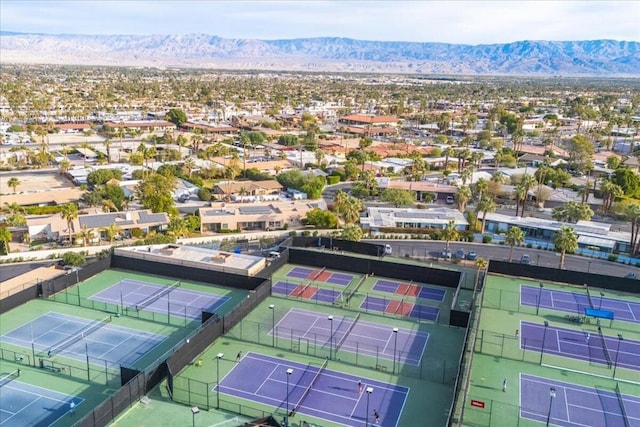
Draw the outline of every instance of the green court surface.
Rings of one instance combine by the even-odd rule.
[[[463,415],[463,425],[484,426],[500,426],[507,425],[533,426],[541,423],[519,417],[521,398],[519,387],[520,374],[528,374],[580,385],[599,388],[613,392],[617,382],[624,395],[640,396],[640,378],[638,371],[619,367],[615,371],[605,364],[563,355],[541,354],[540,350],[525,350],[520,347],[524,337],[516,336],[516,329],[520,336],[521,322],[541,324],[546,321],[551,326],[597,335],[596,321],[578,323],[575,316],[556,309],[520,305],[520,284],[539,288],[541,282],[517,278],[489,275],[482,294],[482,308],[473,346],[474,352],[470,378],[470,384]],[[640,328],[635,324],[615,319],[612,323],[605,319],[601,323],[602,333],[606,336],[623,335],[625,339],[640,341]],[[586,294],[585,288],[544,282],[543,289],[573,292],[577,295]],[[603,289],[607,297],[632,302],[640,300],[637,296]],[[470,404],[472,400],[485,403],[484,409]],[[502,392],[502,383],[506,378],[508,386],[506,392]],[[598,296],[601,290],[593,288],[591,292]]]
[[[80,306],[109,313],[117,313],[125,317],[135,317],[140,319],[163,323],[169,323],[173,325],[195,327],[200,324],[200,319],[192,319],[180,315],[181,307],[178,302],[171,302],[171,311],[163,312],[156,312],[144,309],[139,311],[122,306],[116,300],[114,304],[91,299],[92,296],[125,280],[130,280],[169,287],[177,283],[176,279],[147,274],[114,269],[110,269],[100,273],[79,284],[79,286],[71,287],[66,290],[55,295],[51,299],[68,304]],[[248,292],[214,285],[188,281],[180,281],[178,289],[196,291],[230,299],[220,307],[217,314],[221,317],[234,308],[241,300],[245,298]]]
[[[357,322],[373,323],[390,330],[395,327],[415,333],[429,333],[426,349],[418,365],[397,362],[396,375],[392,374],[394,361],[340,349],[329,362],[328,369],[409,387],[410,392],[398,425],[424,425],[425,402],[428,402],[430,417],[435,425],[445,425],[452,399],[458,359],[463,346],[464,330],[427,323],[378,316],[362,313]],[[277,337],[269,334],[272,324],[276,324],[293,309],[316,312],[320,316],[333,315],[336,319],[344,317],[350,320],[355,319],[356,313],[327,305],[307,303],[299,300],[270,297],[249,314],[243,321],[222,338],[217,341],[191,365],[174,377],[174,397],[177,401],[215,411],[217,396],[211,390],[215,387],[218,371],[221,378],[234,366],[237,353],[254,352],[303,363],[320,364],[329,355],[330,349],[325,345],[298,346],[295,338],[287,337],[284,330],[280,330]],[[226,395],[220,394],[220,409],[256,417],[272,413],[276,408]],[[318,426],[333,425],[325,420],[300,415],[291,420],[291,426],[301,426],[303,421]],[[219,362],[215,356],[222,352],[224,356]],[[280,419],[285,413],[275,413]]]

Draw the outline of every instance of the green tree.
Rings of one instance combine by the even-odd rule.
[[[505,237],[505,243],[510,246],[509,258],[509,262],[513,261],[512,260],[513,250],[514,246],[522,244],[525,240],[525,235],[523,230],[516,226],[511,226],[508,230]]]
[[[455,194],[455,198],[460,212],[464,212],[466,208],[467,203],[468,203],[472,196],[472,192],[469,186],[464,185],[462,186],[458,186]]]
[[[488,266],[488,262],[482,258],[478,258],[475,263],[476,269],[477,269],[476,273],[476,277],[475,281],[474,290],[478,288],[479,282],[480,272],[486,270]]]
[[[165,212],[171,215],[178,212],[174,206],[174,200],[172,195],[177,183],[176,178],[170,174],[166,176],[159,173],[152,173],[139,183],[135,189],[135,195],[145,209],[150,209],[155,213]]]
[[[60,212],[61,217],[67,222],[68,235],[70,243],[72,240],[72,235],[73,221],[77,218],[79,214],[77,205],[73,203],[68,203],[63,205]]]
[[[553,242],[556,250],[561,252],[560,258],[559,267],[561,269],[564,269],[565,256],[567,252],[573,253],[578,247],[578,237],[573,228],[568,226],[564,226],[556,232],[553,238]]]
[[[180,109],[170,109],[165,116],[165,120],[174,123],[179,129],[182,125],[188,121],[186,113]]]
[[[360,199],[347,195],[347,194],[340,190],[334,195],[334,209],[344,220],[346,224],[352,224],[358,221],[360,216],[360,212],[365,208]]]
[[[450,219],[443,229],[442,233],[442,237],[446,243],[446,247],[445,249],[448,253],[450,245],[450,241],[459,239],[459,233],[456,227],[455,221],[451,220]]]
[[[122,232],[122,228],[118,225],[114,223],[112,224],[111,224],[107,227],[103,228],[102,230],[106,235],[109,240],[110,245],[113,245],[114,238]]]
[[[574,223],[581,220],[589,220],[593,217],[594,213],[588,205],[579,203],[573,201],[569,201],[560,206],[557,207],[552,210],[552,218],[558,221],[569,222]]]
[[[640,177],[630,169],[627,167],[620,167],[615,170],[611,179],[612,182],[620,187],[625,195],[634,196],[640,186]]]
[[[80,267],[84,265],[86,261],[85,256],[81,253],[71,252],[67,252],[62,256],[62,261],[64,265],[68,265],[76,267]]]
[[[363,237],[364,233],[360,227],[354,224],[348,224],[341,230],[340,237],[341,239],[353,241],[360,241]]]
[[[494,212],[496,208],[495,202],[491,199],[487,197],[483,197],[478,203],[476,207],[476,212],[482,212],[483,214],[482,224],[481,229],[481,233],[484,233],[485,229],[486,219],[486,214],[489,212]]]
[[[9,187],[13,189],[14,195],[16,192],[16,190],[19,185],[21,185],[21,184],[20,180],[16,177],[12,177],[8,180],[7,184]]]
[[[595,150],[592,142],[586,137],[582,135],[576,135],[570,140],[568,145],[569,159],[569,166],[573,169],[585,173],[592,169],[593,169],[593,157]]]
[[[326,228],[324,229],[336,228],[338,224],[338,219],[335,214],[331,212],[316,208],[311,210],[307,212],[306,218],[306,222],[308,225],[312,225],[318,228]]]
[[[11,233],[8,229],[7,227],[0,227],[0,242],[2,242],[3,246],[4,254],[9,254],[10,252],[10,243],[12,239],[12,237]]]
[[[388,188],[383,190],[381,194],[381,199],[386,202],[391,203],[397,208],[401,206],[409,205],[413,205],[415,201],[414,195],[411,190],[407,190],[392,188]]]

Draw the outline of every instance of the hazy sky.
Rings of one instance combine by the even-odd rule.
[[[4,31],[80,34],[175,34],[204,33],[229,38],[276,39],[327,36],[374,40],[463,43],[468,44],[501,43],[522,40],[576,40],[607,39],[640,41],[640,1],[522,1],[514,0],[492,1],[269,1],[184,1],[174,0],[58,1],[0,0],[0,29]]]

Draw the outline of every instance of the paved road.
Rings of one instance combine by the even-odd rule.
[[[588,271],[594,273],[620,277],[630,272],[640,272],[639,268],[603,260],[571,255],[567,255],[565,261],[565,270]],[[392,245],[393,251],[393,256],[403,257],[407,254],[415,258],[429,258],[439,256],[445,246],[444,241],[390,240],[380,240],[376,239],[369,242]],[[452,242],[449,247],[453,253],[460,248],[464,249],[466,254],[470,249],[476,251],[479,257],[486,259],[508,260],[510,247],[506,246],[488,244]],[[557,252],[515,247],[513,251],[513,260],[518,261],[524,253],[530,255],[532,265],[537,265],[548,267],[558,268],[560,256]],[[464,264],[472,264],[472,261],[465,261]]]
[[[0,275],[0,282],[3,282],[28,272],[34,269],[41,267],[46,267],[54,264],[58,261],[52,260],[48,260],[44,261],[24,262],[19,263],[6,264],[1,267],[2,271]]]

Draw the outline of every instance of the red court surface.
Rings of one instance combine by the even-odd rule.
[[[330,272],[324,271],[315,278],[316,281],[326,282],[331,276],[333,274]]]
[[[321,270],[313,270],[307,275],[307,279],[312,280],[314,280],[318,274],[319,274]]]
[[[300,285],[295,288],[295,289],[291,294],[291,295],[307,299],[311,299],[314,296],[318,289],[317,287]]]

